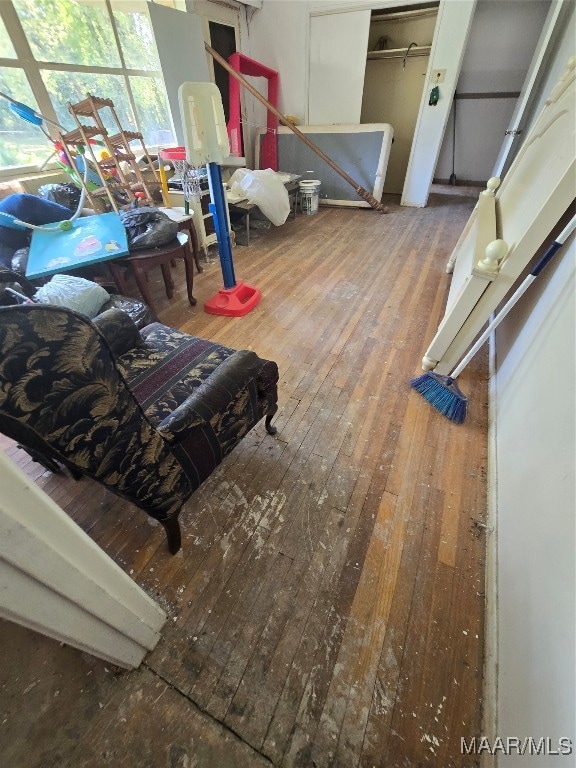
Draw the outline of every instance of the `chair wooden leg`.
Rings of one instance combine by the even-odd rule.
[[[165,290],[167,298],[172,299],[173,297],[174,283],[172,279],[171,272],[170,263],[166,263],[161,265],[161,269],[164,281],[165,286]]]
[[[181,531],[178,516],[176,515],[167,520],[161,521],[166,533],[168,548],[171,554],[174,555],[181,549]]]
[[[271,424],[271,421],[278,409],[277,405],[272,412],[266,415],[265,420],[265,426],[267,433],[273,435],[277,434],[277,428]]]
[[[183,256],[185,268],[186,281],[187,289],[187,293],[190,305],[195,306],[197,302],[196,298],[193,295],[193,283],[194,279],[193,274],[193,256],[189,241],[183,248]]]
[[[117,289],[119,293],[124,295],[128,295],[128,289],[126,281],[124,276],[124,272],[123,268],[113,262],[109,263],[109,268],[111,273]]]
[[[145,302],[154,313],[155,309],[152,298],[146,278],[145,270],[138,266],[132,263],[131,266],[134,277],[139,290]]]
[[[54,473],[61,473],[62,469],[52,458],[48,457],[33,449],[18,444],[17,447],[27,452],[34,461],[40,464],[46,469]]]
[[[192,251],[194,262],[199,273],[203,272],[203,269],[200,263],[199,258],[199,249],[198,240],[196,232],[194,225],[192,221],[189,222],[190,246]]]

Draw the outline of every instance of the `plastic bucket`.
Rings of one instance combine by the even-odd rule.
[[[319,192],[321,184],[321,181],[317,180],[303,180],[299,182],[300,209],[302,213],[306,215],[313,215],[317,213],[319,204]]]

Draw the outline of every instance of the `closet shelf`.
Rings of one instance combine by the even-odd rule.
[[[402,11],[378,13],[374,12],[371,16],[370,22],[407,21],[417,18],[433,16],[437,16],[439,7],[438,4],[427,8],[416,9],[412,10],[412,9]]]
[[[370,51],[366,54],[368,60],[403,58],[407,55],[407,59],[417,56],[426,56],[430,54],[431,49],[431,45],[426,45],[424,46],[412,46],[407,54],[407,48],[390,49],[386,49],[374,51]]]

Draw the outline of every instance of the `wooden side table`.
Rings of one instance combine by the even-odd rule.
[[[109,262],[111,272],[120,292],[129,296],[124,273],[125,267],[130,267],[141,295],[147,305],[155,312],[154,305],[148,283],[147,274],[149,270],[159,266],[162,272],[167,298],[172,299],[174,287],[170,267],[172,261],[179,258],[184,260],[187,288],[187,293],[190,304],[194,306],[197,302],[193,295],[193,257],[188,234],[183,232],[177,232],[177,238],[161,247],[134,251],[122,259]]]
[[[199,249],[198,238],[194,222],[194,212],[192,211],[188,214],[186,214],[183,207],[159,207],[159,210],[166,214],[169,218],[178,223],[179,231],[185,231],[189,233],[193,257],[198,272],[202,272],[203,269],[199,261]]]

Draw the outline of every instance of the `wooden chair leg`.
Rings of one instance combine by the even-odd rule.
[[[271,421],[278,409],[278,406],[276,406],[272,413],[267,414],[265,420],[265,426],[267,433],[273,435],[277,434],[277,428],[271,424]]]
[[[154,313],[155,309],[145,274],[145,270],[140,267],[132,263],[131,266],[134,277],[139,290],[145,302]]]
[[[194,262],[199,273],[203,272],[203,269],[200,263],[199,258],[199,248],[198,239],[194,225],[192,221],[189,222],[190,245],[192,252]]]
[[[193,267],[192,252],[189,241],[183,247],[183,254],[187,288],[187,293],[189,302],[192,306],[196,305],[197,301],[193,294],[193,283],[194,279],[193,272]]]
[[[124,275],[124,269],[118,265],[113,262],[109,263],[109,268],[111,273],[117,289],[119,293],[124,295],[128,295],[128,289],[126,281]]]
[[[161,521],[166,533],[168,548],[171,554],[174,555],[181,549],[181,530],[177,514],[167,520]]]
[[[27,452],[34,461],[40,464],[46,469],[54,473],[62,473],[62,468],[53,459],[40,453],[39,451],[18,444],[17,447]]]
[[[161,269],[164,281],[166,295],[169,299],[173,298],[174,283],[172,279],[171,272],[170,263],[166,263],[161,265]]]

